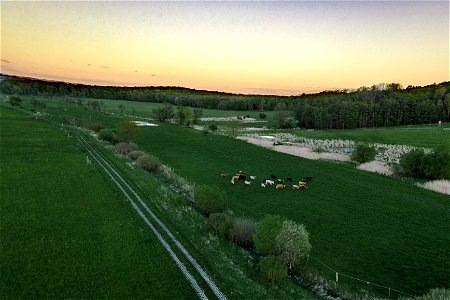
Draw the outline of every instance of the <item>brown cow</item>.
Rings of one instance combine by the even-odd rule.
[[[276,189],[284,189],[285,187],[285,185],[281,183],[279,183],[276,185]]]

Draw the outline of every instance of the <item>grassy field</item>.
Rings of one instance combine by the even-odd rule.
[[[311,237],[313,247],[312,255],[340,272],[410,293],[419,294],[432,287],[447,286],[450,275],[450,235],[450,208],[447,196],[414,187],[411,182],[356,170],[352,164],[308,160],[274,152],[222,136],[204,135],[197,131],[170,125],[142,129],[138,143],[145,151],[155,154],[182,176],[195,183],[214,185],[227,193],[230,207],[238,215],[244,215],[257,219],[268,213],[283,215],[306,225]],[[302,131],[298,134],[316,138],[345,138],[372,142],[409,144],[429,147],[444,143],[448,131],[426,126],[335,131]],[[272,175],[297,179],[307,175],[314,177],[308,189],[303,191],[263,189],[255,182],[249,187],[241,184],[231,185],[229,180],[219,177],[220,172],[234,173],[243,169],[247,175],[257,175],[258,179]],[[58,117],[67,114],[83,118],[89,116],[100,119],[106,126],[115,126],[122,120],[122,116],[92,112],[58,100],[50,100],[46,111]],[[309,264],[331,279],[336,275],[311,259]],[[218,116],[227,116],[229,112],[213,111]],[[427,130],[422,127],[431,128],[432,134]],[[346,278],[342,277],[339,282],[345,282]]]
[[[400,144],[420,147],[435,148],[442,145],[450,146],[450,123],[439,126],[435,124],[431,125],[398,126],[383,128],[364,128],[358,129],[334,130],[316,130],[312,131],[304,130],[284,130],[279,132],[291,133],[303,137],[319,139],[345,139],[371,143]],[[270,131],[274,132],[278,131]]]
[[[181,175],[198,184],[214,185],[228,194],[228,205],[236,214],[249,216],[257,220],[268,213],[279,214],[304,224],[310,233],[313,247],[312,255],[343,273],[412,293],[422,293],[432,287],[447,286],[450,273],[450,235],[450,209],[448,197],[413,186],[410,182],[357,170],[350,164],[308,160],[274,152],[223,136],[203,135],[199,132],[170,125],[143,129],[138,144],[145,150],[159,157]],[[273,174],[281,177],[292,177],[297,180],[307,175],[314,178],[307,190],[299,191],[290,189],[284,190],[260,187],[257,180],[249,187],[242,184],[231,185],[230,180],[218,176],[223,172],[233,174],[240,170],[263,179]],[[318,269],[326,270],[317,265]]]
[[[1,200],[0,234],[1,238],[0,265],[0,298],[161,298],[191,298],[197,297],[179,270],[145,224],[133,214],[130,205],[109,179],[101,174],[92,164],[87,165],[85,155],[77,149],[64,132],[46,122],[0,107],[1,133],[0,143],[1,155],[1,179],[0,184]]]

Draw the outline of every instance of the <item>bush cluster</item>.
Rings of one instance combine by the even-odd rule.
[[[146,152],[140,151],[139,151],[135,150],[137,151],[132,151],[128,153],[128,156],[134,161],[138,159],[140,157],[146,154],[144,153]]]
[[[254,246],[253,237],[256,231],[256,222],[250,219],[244,218],[238,218],[234,220],[234,221],[230,229],[229,235],[231,241],[244,248],[250,249]]]
[[[129,144],[125,143],[117,143],[114,147],[114,149],[117,153],[122,154],[127,154],[131,152],[132,151],[132,147]]]
[[[217,188],[205,185],[199,185],[195,190],[195,201],[196,205],[201,212],[207,217],[213,213],[222,213],[225,209],[225,198],[224,194],[217,189]]]
[[[450,151],[445,147],[441,147],[428,154],[427,155],[423,149],[415,149],[403,155],[400,159],[398,173],[403,176],[416,178],[439,179],[450,179]]]
[[[285,264],[282,259],[276,256],[271,255],[261,258],[258,264],[258,268],[261,276],[266,280],[272,283],[279,283],[284,281],[287,277],[287,268]]]
[[[92,119],[84,119],[82,120],[80,125],[85,128],[89,129],[95,132],[97,132],[101,131],[104,127],[102,123],[96,120]]]
[[[113,144],[118,143],[117,132],[115,129],[105,128],[106,129],[101,129],[98,133],[99,139],[107,141]]]
[[[231,217],[227,214],[223,213],[211,213],[208,219],[208,225],[212,232],[214,233],[221,238],[228,239],[231,226],[233,225],[233,221]]]
[[[155,173],[159,171],[161,167],[161,163],[160,162],[156,157],[146,154],[145,154],[141,156],[135,161],[136,165],[151,173]]]
[[[353,161],[357,161],[359,163],[363,163],[368,162],[374,160],[377,152],[374,146],[363,144],[358,144],[355,149],[352,153],[351,157]]]

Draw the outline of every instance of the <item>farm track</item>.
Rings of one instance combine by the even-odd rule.
[[[181,271],[186,279],[197,294],[200,299],[208,299],[206,293],[198,283],[193,275],[189,271],[163,236],[160,231],[161,230],[168,236],[170,240],[178,249],[196,271],[203,279],[218,299],[228,299],[220,290],[212,279],[203,269],[181,243],[172,233],[167,227],[144,202],[140,196],[123,178],[111,165],[88,141],[78,134],[74,134],[79,142],[104,171],[108,174],[116,185],[122,192],[130,202],[134,209],[155,235]],[[153,225],[151,221],[157,224],[158,228]]]

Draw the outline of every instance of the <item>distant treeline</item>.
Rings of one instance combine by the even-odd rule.
[[[292,121],[283,123],[285,127],[294,126],[319,129],[374,127],[431,123],[450,121],[450,82],[445,82],[422,87],[409,86],[404,89],[397,83],[375,85],[371,87],[362,87],[354,91],[343,90],[329,91],[313,94],[303,94],[296,96],[282,96],[246,95],[207,91],[176,87],[126,87],[98,86],[39,80],[35,79],[2,75],[0,83],[0,93],[14,95],[63,96],[83,98],[112,99],[161,103],[166,102],[176,105],[213,109],[236,110],[281,111],[285,113],[284,117]]]

